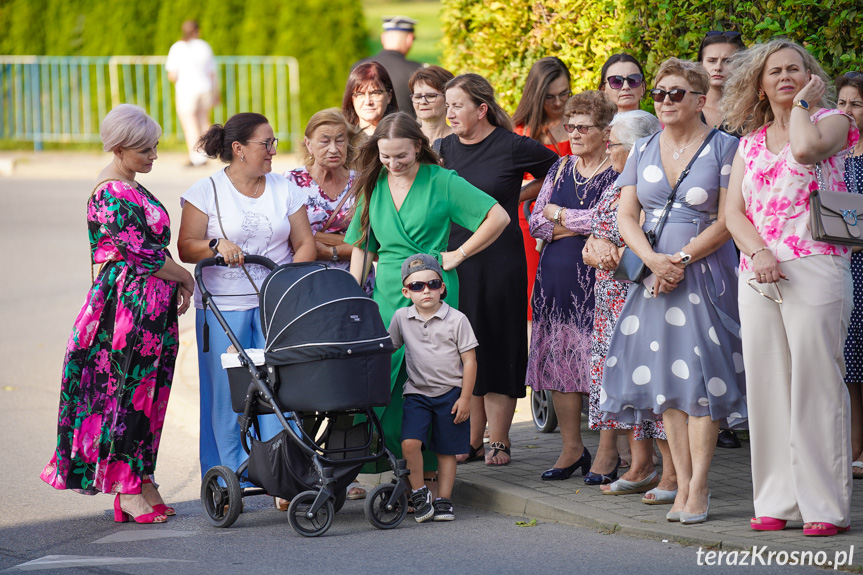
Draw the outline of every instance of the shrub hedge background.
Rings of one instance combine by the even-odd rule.
[[[145,2],[122,2],[115,0],[0,0],[0,54],[13,55],[109,56],[114,55],[166,55],[172,43],[179,39],[181,23],[187,19],[198,19],[203,39],[210,43],[216,55],[289,55],[298,58],[300,67],[302,122],[321,108],[339,105],[351,63],[367,55],[367,34],[360,0],[291,0],[280,2],[249,2],[245,0],[222,0],[218,2],[204,2],[200,0],[149,0]]]
[[[455,73],[471,71],[486,76],[498,92],[501,103],[511,112],[516,108],[530,66],[538,59],[547,56],[557,56],[567,64],[573,76],[573,90],[578,91],[597,87],[601,65],[613,53],[626,50],[641,61],[650,80],[662,61],[671,56],[694,59],[701,39],[709,30],[735,30],[741,32],[747,44],[783,35],[803,44],[832,75],[855,69],[863,69],[863,4],[858,0],[509,0],[505,2],[481,0],[442,0],[444,33],[442,64]]]

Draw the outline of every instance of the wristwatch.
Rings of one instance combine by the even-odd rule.
[[[220,241],[220,237],[215,239],[211,239],[209,243],[209,248],[213,253],[214,255],[218,255],[218,251],[217,248]]]
[[[681,259],[680,263],[684,264],[684,266],[688,265],[691,259],[691,255],[686,253],[682,251],[680,251],[678,255],[680,255]]]
[[[807,101],[803,99],[799,99],[794,102],[794,106],[799,107],[807,111],[809,111],[810,107],[808,102]]]
[[[337,249],[334,245],[332,248],[333,253],[332,258],[331,258],[333,262],[335,262],[339,261],[339,257]]]

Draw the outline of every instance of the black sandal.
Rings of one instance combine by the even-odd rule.
[[[502,464],[486,463],[488,465],[501,465],[499,466],[508,465],[511,461],[511,449],[507,447],[501,442],[494,442],[489,445],[493,450],[490,457],[492,459],[498,455],[498,453],[502,451],[510,457],[510,461]]]
[[[481,447],[476,448],[471,445],[468,453],[468,457],[463,461],[458,463],[460,464],[482,459],[484,459],[485,450],[484,448],[484,444],[481,444]],[[482,453],[478,452],[482,449]]]

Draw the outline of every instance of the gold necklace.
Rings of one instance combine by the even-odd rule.
[[[573,169],[574,173],[574,177],[576,196],[579,201],[579,205],[584,205],[584,201],[586,198],[588,189],[587,186],[607,160],[608,156],[606,155],[593,172],[586,180],[579,182],[579,174],[577,167],[578,161],[582,159],[577,157],[576,163]],[[584,195],[579,194],[579,186],[584,186]]]
[[[256,198],[258,194],[259,189],[261,180],[261,176],[258,176],[256,186],[254,191],[252,195],[246,197]],[[225,167],[225,172],[229,179],[232,185],[237,191],[243,195],[242,193],[233,181],[229,171],[229,167]]]

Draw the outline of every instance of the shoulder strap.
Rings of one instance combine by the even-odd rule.
[[[217,218],[223,239],[228,239],[225,232],[221,219],[219,201],[215,183],[211,175],[209,178],[213,189],[216,210]],[[244,264],[241,267],[241,268],[255,291],[255,293],[259,295],[259,291],[257,287]]]
[[[339,212],[351,194],[350,190],[345,192],[343,197],[324,224],[320,231],[325,232],[326,230],[331,224],[338,215]],[[350,182],[350,176],[349,179]]]
[[[677,191],[682,182],[690,171],[696,160],[712,138],[719,131],[714,128],[707,135],[701,145],[692,157],[684,170],[680,175],[677,181],[673,187],[664,207],[663,212],[652,231],[653,239],[654,243],[659,235],[667,219],[669,212]]]

